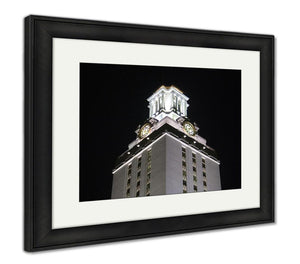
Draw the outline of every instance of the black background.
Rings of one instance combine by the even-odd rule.
[[[208,145],[216,150],[221,162],[220,169],[222,189],[232,189],[241,188],[241,71],[237,70],[209,69],[126,65],[95,64],[81,63],[80,68],[80,201],[110,199],[112,183],[112,170],[117,157],[128,149],[128,144],[136,138],[135,129],[148,118],[149,112],[147,98],[153,94],[161,85],[174,85],[190,98],[187,116],[199,126],[199,135],[206,139]]]

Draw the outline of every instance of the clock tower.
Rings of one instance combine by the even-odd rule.
[[[199,128],[197,124],[188,119],[187,115],[188,103],[189,98],[180,90],[174,86],[165,86],[163,85],[148,98],[149,118],[136,129],[137,138],[129,144],[128,149],[118,157],[113,172],[112,198],[121,198],[159,195],[221,190],[220,174],[219,169],[220,162],[216,154],[215,150],[208,146],[205,139],[198,134]]]

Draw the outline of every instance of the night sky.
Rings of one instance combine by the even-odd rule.
[[[196,122],[199,127],[198,134],[206,139],[208,145],[216,150],[221,162],[220,169],[222,189],[232,189],[241,188],[241,71],[237,70],[209,69],[168,67],[120,65],[80,63],[80,70],[80,201],[110,199],[112,183],[112,171],[117,157],[128,149],[128,144],[136,138],[135,131],[139,124],[143,124],[148,117],[149,113],[147,98],[153,94],[161,85],[173,85],[179,88],[184,94],[190,98],[187,116],[192,122]]]

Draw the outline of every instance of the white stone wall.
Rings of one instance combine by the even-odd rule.
[[[193,170],[192,153],[195,153],[196,157],[196,161],[197,191],[204,191],[203,181],[204,179],[203,175],[202,158],[205,158],[205,164],[207,191],[221,190],[221,186],[219,164],[188,145],[184,144],[169,134],[166,134],[151,145],[151,177],[150,192],[151,196],[155,195],[174,194],[183,193],[182,145],[186,150],[187,189],[187,192],[194,192]],[[146,196],[147,157],[149,148],[146,148],[136,155],[134,159],[116,171],[113,176],[112,198],[125,198],[126,196],[127,177],[128,167],[131,162],[132,168],[130,190],[130,197],[136,197],[138,163],[138,159],[141,155],[141,177],[140,196]]]

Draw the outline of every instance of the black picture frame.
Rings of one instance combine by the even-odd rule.
[[[25,185],[25,224],[24,229],[25,251],[36,251],[125,240],[223,228],[274,222],[274,36],[253,34],[201,30],[140,25],[37,16],[27,16],[25,20]],[[88,226],[58,229],[51,229],[52,209],[52,45],[53,37],[59,38],[100,40],[139,43],[227,49],[250,50],[260,51],[260,199],[260,208],[192,215]]]

